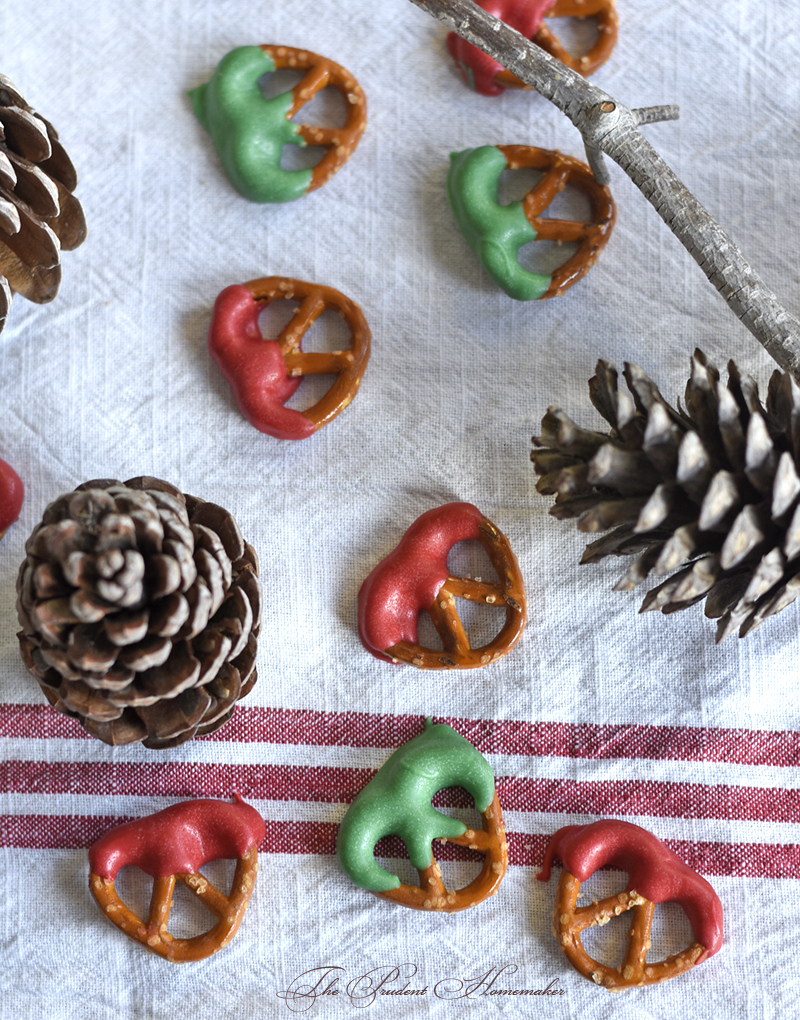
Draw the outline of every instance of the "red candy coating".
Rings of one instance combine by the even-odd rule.
[[[7,528],[18,519],[24,499],[24,487],[18,473],[7,463],[0,458],[0,537]]]
[[[114,880],[120,868],[127,865],[136,865],[154,878],[175,874],[195,873],[207,862],[218,858],[231,859],[241,858],[249,849],[261,843],[265,834],[265,822],[256,809],[244,802],[238,794],[234,794],[236,803],[208,799],[183,802],[146,817],[118,826],[99,839],[89,850],[90,871],[103,878]]]
[[[721,949],[723,933],[723,912],[719,897],[709,883],[685,863],[652,833],[636,825],[620,820],[602,819],[591,824],[566,826],[556,832],[549,843],[541,871],[537,877],[542,881],[548,881],[553,857],[557,854],[567,870],[582,882],[604,866],[613,866],[628,872],[629,880],[626,890],[634,890],[654,903],[677,902],[685,912],[691,924],[696,941],[705,947],[705,952],[697,959],[699,963]]]
[[[301,412],[283,406],[296,390],[302,379],[289,377],[279,344],[262,336],[258,323],[259,314],[264,307],[245,286],[238,284],[223,289],[215,302],[208,340],[209,352],[230,385],[242,414],[256,429],[280,439],[304,439],[315,431],[315,424]]]
[[[446,38],[448,50],[471,86],[479,93],[489,96],[498,96],[506,89],[495,82],[495,75],[504,69],[503,65],[452,31]],[[546,12],[556,0],[476,0],[479,6],[522,34],[527,39],[532,39]],[[467,68],[471,72],[472,82],[470,78]]]
[[[359,592],[358,629],[363,644],[374,656],[385,661],[393,661],[383,651],[402,641],[417,643],[418,614],[430,607],[449,574],[447,558],[452,547],[459,541],[478,538],[482,514],[474,505],[464,502],[452,502],[423,513],[408,529],[395,549],[376,566],[363,583]]]

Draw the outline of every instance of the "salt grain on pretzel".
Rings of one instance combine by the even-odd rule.
[[[491,766],[475,747],[446,723],[435,724],[428,718],[423,732],[396,750],[369,783],[356,797],[344,817],[337,838],[337,857],[342,868],[355,884],[395,903],[417,909],[453,913],[473,906],[497,892],[508,863],[508,847]],[[433,840],[464,846],[485,855],[479,876],[459,890],[447,890],[432,851]],[[378,840],[388,835],[400,836],[407,848],[410,860],[419,873],[419,886],[406,884],[375,861],[374,850]],[[441,788],[460,786],[473,796],[476,809],[482,814],[484,829],[476,830],[432,807],[431,799]]]
[[[658,983],[685,972],[717,952],[722,946],[723,916],[721,903],[711,885],[647,830],[624,821],[604,819],[591,824],[566,826],[556,832],[548,847],[539,880],[548,881],[553,857],[559,856],[564,866],[557,891],[553,919],[554,934],[572,966],[584,976],[611,991]],[[658,962],[648,962],[645,958],[650,945],[650,928],[656,903],[677,902],[690,920],[695,941],[683,951]],[[615,968],[592,959],[583,948],[580,934],[589,927],[602,926],[629,909],[633,914],[623,963]],[[581,883],[603,866],[617,867],[628,873],[628,883],[624,891],[581,908],[576,905]]]
[[[96,902],[105,915],[130,938],[171,962],[187,962],[203,959],[227,945],[237,932],[253,890],[258,867],[257,847],[265,835],[265,823],[258,812],[236,795],[234,804],[212,800],[201,800],[179,803],[150,816],[118,826],[97,841],[89,850],[90,871],[89,888]],[[206,933],[190,938],[175,938],[167,929],[176,880],[184,884],[218,920]],[[119,869],[127,865],[136,865],[154,879],[147,919],[140,919],[120,898],[114,885]],[[226,896],[198,871],[202,865],[218,857],[237,860],[230,894]]]

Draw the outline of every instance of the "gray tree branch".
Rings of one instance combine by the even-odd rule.
[[[800,382],[800,320],[790,313],[744,258],[739,249],[638,130],[638,125],[677,117],[677,107],[669,106],[630,110],[470,0],[410,0],[449,28],[493,57],[555,105],[571,120],[583,137],[588,160],[596,177],[603,183],[609,181],[602,154],[608,155],[626,172],[707,275],[730,307],[780,366]]]

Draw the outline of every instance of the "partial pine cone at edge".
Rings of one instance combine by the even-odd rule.
[[[692,358],[684,408],[671,406],[639,366],[626,363],[623,375],[628,389],[619,389],[615,366],[601,359],[589,384],[591,402],[611,427],[610,434],[581,429],[558,407],[550,407],[542,422],[542,436],[534,437],[531,457],[538,475],[537,491],[557,497],[550,513],[561,520],[574,519],[582,532],[609,532],[586,547],[581,563],[594,563],[610,554],[635,557],[614,590],[630,590],[654,574],[669,577],[647,593],[640,609],[674,613],[705,599],[705,616],[718,620],[717,641],[737,630],[742,637],[791,603],[800,592],[800,388],[787,373],[773,372],[763,405],[755,381],[729,361],[727,385],[723,385],[716,366],[698,349]]]
[[[46,303],[55,298],[61,282],[61,250],[74,250],[86,238],[86,225],[82,205],[72,193],[77,183],[76,171],[53,126],[29,106],[9,79],[0,74],[0,331],[4,324],[15,291],[34,303]]]
[[[56,710],[77,718],[89,733],[110,744],[142,743],[151,748],[172,747],[222,726],[256,682],[257,637],[260,627],[260,597],[257,556],[229,512],[216,504],[183,494],[171,484],[149,476],[122,482],[109,479],[89,481],[51,503],[28,540],[17,582],[20,647],[24,662]]]

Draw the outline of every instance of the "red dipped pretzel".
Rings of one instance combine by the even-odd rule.
[[[104,915],[130,938],[171,962],[187,962],[203,959],[227,945],[237,932],[253,889],[258,868],[257,847],[265,834],[265,824],[258,812],[236,795],[236,804],[207,800],[179,803],[155,814],[114,828],[90,848],[89,889]],[[206,933],[190,938],[174,938],[167,929],[176,880],[185,885],[218,920]],[[134,863],[155,879],[147,919],[140,919],[120,898],[114,885],[119,868]],[[205,863],[216,858],[232,858],[237,860],[231,891],[227,897],[197,870]]]
[[[519,639],[526,621],[526,602],[522,577],[515,555],[503,533],[472,504],[455,502],[427,511],[407,531],[394,551],[378,564],[363,583],[359,593],[359,632],[363,645],[378,658],[396,663],[403,662],[425,669],[475,668],[496,660],[512,649]],[[496,637],[486,645],[472,648],[455,606],[456,597],[505,609],[505,622]],[[498,575],[498,583],[450,576],[447,566],[447,555],[456,543],[469,538],[477,539],[486,551]],[[444,650],[424,648],[417,642],[417,620],[422,611],[428,612],[443,642]]]
[[[722,943],[723,916],[721,902],[710,884],[680,859],[650,832],[630,823],[608,818],[588,825],[563,827],[553,837],[548,847],[539,880],[548,881],[553,857],[558,854],[564,865],[556,895],[553,917],[553,932],[571,965],[585,977],[611,991],[657,983],[686,972],[718,951]],[[683,951],[651,964],[646,958],[655,903],[676,901],[685,912],[692,926],[695,941]],[[624,960],[617,968],[592,959],[583,948],[580,935],[586,928],[605,924],[628,909],[633,913]],[[629,883],[624,891],[581,908],[576,905],[581,883],[606,864],[628,872]]]
[[[579,56],[573,56],[564,46],[543,20],[532,37],[533,42],[574,71],[584,76],[590,75],[607,61],[616,44],[618,36],[618,19],[614,0],[557,0],[545,14],[545,18],[568,17],[584,18],[593,16],[597,24],[597,39],[587,52]],[[532,87],[504,68],[495,75],[495,84],[504,87],[514,87],[528,90]]]
[[[585,76],[591,74],[608,59],[616,43],[618,31],[618,20],[613,0],[507,0],[475,0],[483,9],[504,22],[576,72]],[[446,40],[448,49],[468,84],[481,94],[491,96],[499,95],[508,87],[528,90],[532,88],[493,58],[455,33],[449,32]],[[545,23],[544,19],[560,17],[595,18],[597,26],[597,38],[586,53],[574,57]]]
[[[208,339],[209,351],[230,384],[242,414],[258,430],[282,439],[303,439],[332,420],[351,402],[357,391],[369,358],[371,334],[360,306],[332,287],[284,277],[273,276],[226,288],[215,303]],[[351,331],[351,346],[345,350],[330,352],[304,352],[301,348],[303,337],[319,316],[328,309],[336,311]],[[336,378],[326,394],[310,408],[302,412],[283,406],[307,374],[335,374]],[[258,325],[259,314],[268,303],[276,299],[300,300],[299,306],[276,340],[264,339]]]

